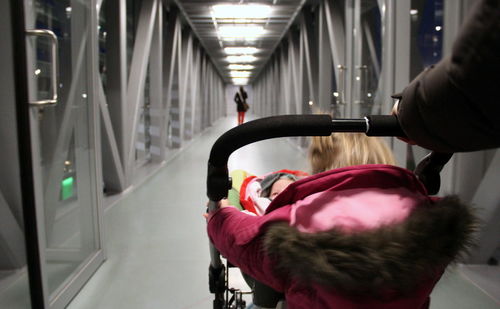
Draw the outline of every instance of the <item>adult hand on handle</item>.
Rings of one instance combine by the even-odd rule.
[[[208,212],[207,212],[203,214],[204,218],[208,220],[211,214],[212,214],[216,211],[221,208],[228,207],[235,207],[229,203],[228,199],[222,199],[217,203],[217,207],[215,210]],[[208,203],[207,201],[207,207],[208,205],[209,201]]]
[[[396,116],[397,118],[398,114],[398,110],[399,104],[401,100],[399,98],[394,105],[392,109],[391,114]],[[413,141],[408,138],[404,137],[396,137],[399,139],[411,145],[416,145],[416,142]]]

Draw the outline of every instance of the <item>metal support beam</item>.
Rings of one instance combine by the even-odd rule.
[[[170,86],[171,92],[169,102],[170,106],[169,113],[170,128],[172,137],[172,147],[177,148],[181,147],[182,143],[182,138],[181,123],[182,115],[180,110],[181,98],[181,79],[182,63],[181,59],[182,49],[182,29],[179,18],[177,18],[175,30],[176,32],[175,36],[176,40],[175,47],[175,55],[172,53],[171,74],[171,82]]]
[[[106,40],[106,84],[105,97],[100,93],[98,94],[102,117],[102,127],[104,131],[102,159],[103,161],[103,178],[106,189],[111,192],[122,192],[128,185],[128,181],[125,177],[125,169],[127,146],[127,102],[126,98],[127,94],[127,59],[126,40],[127,36],[126,29],[126,0],[105,0],[103,8],[106,20],[106,29],[107,33]],[[99,92],[102,87],[102,79],[101,86],[97,87]]]
[[[135,166],[135,146],[137,135],[139,119],[139,112],[145,84],[148,62],[153,34],[153,28],[157,13],[158,0],[143,0],[138,20],[137,31],[135,37],[135,41],[128,82],[127,91],[127,114],[128,136],[126,164],[126,176],[128,181],[131,182]]]
[[[345,20],[340,9],[334,9],[332,6],[337,4],[330,4],[329,1],[324,1],[324,11],[326,22],[327,28],[332,59],[334,64],[341,65],[346,65],[345,49],[347,45],[346,36],[346,32],[344,24]],[[339,80],[338,72],[339,71],[335,70],[336,80]]]
[[[180,24],[178,20],[177,11],[174,10],[169,13],[169,19],[167,22],[166,37],[166,41],[164,45],[164,58],[167,60],[163,62],[163,79],[165,83],[166,87],[164,91],[165,102],[166,106],[165,107],[167,115],[170,109],[172,96],[172,88],[177,56],[178,30]]]
[[[331,108],[330,104],[332,100],[331,97],[333,95],[331,90],[332,80],[332,67],[335,63],[332,62],[331,49],[328,33],[329,33],[328,26],[326,20],[326,1],[320,5],[318,35],[318,59],[319,63],[318,78],[318,104],[316,105],[317,111],[325,112],[329,112]],[[333,116],[339,116],[338,114]]]
[[[301,95],[302,89],[301,76],[300,67],[299,69],[300,62],[300,58],[298,54],[299,44],[300,42],[298,41],[295,33],[289,33],[289,47],[288,51],[289,57],[289,72],[290,76],[291,94],[291,100],[290,104],[292,113],[297,114],[302,114]]]
[[[379,4],[379,6],[384,6],[386,10],[381,10],[381,16],[383,25],[382,60],[380,83],[381,87],[379,86],[382,105],[380,111],[381,114],[390,114],[394,102],[389,97],[396,91],[395,86],[395,79],[394,77],[397,58],[395,55],[397,51],[396,50],[395,38],[397,25],[395,20],[396,16],[395,3],[392,1],[388,1],[387,5],[383,4]]]
[[[108,106],[102,85],[102,81],[99,75],[98,79],[99,81],[97,86],[97,97],[101,114],[102,138],[102,156],[103,178],[105,187],[107,192],[121,192],[126,188],[125,181],[124,170],[117,142],[112,125],[112,119],[109,111]]]
[[[284,96],[283,89],[277,86],[286,78],[281,75],[280,65],[281,63],[280,59],[282,55],[278,54],[274,62],[274,66],[271,71],[271,77],[273,81],[274,85],[273,84],[273,89],[277,89],[277,92],[274,97],[275,101],[273,102],[268,102],[267,107],[268,105],[269,115],[279,115],[280,113],[279,107],[279,102],[282,102]],[[267,91],[270,88],[268,87],[264,89]]]
[[[314,33],[312,27],[312,19],[310,15],[303,13],[301,16],[301,39],[302,43],[301,46],[303,50],[303,60],[305,67],[306,73],[306,77],[307,85],[304,85],[304,90],[305,98],[306,102],[312,101],[315,105],[317,96],[315,87],[317,87],[318,67],[318,61],[317,57],[311,57],[311,46],[315,46],[314,37]]]
[[[199,103],[199,89],[200,71],[201,73],[200,66],[201,50],[198,45],[194,49],[192,57],[192,64],[190,72],[191,76],[191,89],[190,98],[191,112],[190,127],[189,129],[191,133],[191,139],[197,132],[196,125],[199,123],[196,117],[199,112],[197,107],[197,103]]]
[[[179,97],[180,125],[180,129],[182,140],[187,140],[191,138],[190,134],[186,128],[186,120],[190,120],[190,112],[191,114],[190,106],[190,96],[190,90],[192,86],[189,81],[191,69],[192,61],[192,35],[189,29],[185,29],[182,34],[182,45],[181,43],[182,50],[180,54],[180,59],[181,67],[179,79],[180,80],[179,87],[180,92]]]
[[[284,105],[278,113],[279,114],[290,114],[290,101],[291,93],[290,89],[291,79],[288,56],[289,57],[287,52],[288,44],[285,44],[281,50],[280,57],[280,65],[281,85],[282,101]],[[269,95],[269,86],[267,89],[267,95]],[[267,96],[267,104],[270,101]],[[269,76],[265,77],[269,79]]]
[[[209,126],[208,116],[208,92],[209,90],[207,82],[207,75],[208,77],[207,70],[208,62],[206,53],[202,56],[201,63],[201,85],[203,85],[203,87],[201,91],[200,101],[201,107],[200,111],[201,113],[201,126],[202,130]]]
[[[394,81],[394,89],[397,91],[402,91],[408,84],[410,80],[410,39],[408,35],[410,32],[410,20],[407,15],[411,8],[411,0],[400,0],[391,3],[391,8],[393,8],[393,14],[389,15],[394,19],[394,54],[395,58],[393,79]],[[410,153],[408,150],[412,148],[405,143],[397,140],[396,139],[393,145],[393,149],[397,162],[399,162],[401,166],[406,167],[407,157]]]
[[[151,152],[153,162],[158,163],[162,162],[165,158],[166,138],[166,132],[163,125],[165,121],[164,105],[163,100],[163,17],[163,9],[162,5],[158,5],[156,11],[156,17],[155,19],[150,58],[150,101],[151,107],[150,111],[151,115]]]

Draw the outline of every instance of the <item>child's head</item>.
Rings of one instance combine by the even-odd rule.
[[[297,180],[296,176],[292,174],[286,173],[280,172],[282,173],[277,173],[271,174],[265,177],[261,182],[261,190],[260,197],[267,197],[272,200],[280,193],[290,184]]]
[[[395,165],[396,162],[391,151],[381,138],[373,137],[369,137],[361,133],[335,133],[329,136],[317,136],[312,138],[309,150],[309,159],[313,175],[327,170],[349,166],[367,164],[384,164]]]

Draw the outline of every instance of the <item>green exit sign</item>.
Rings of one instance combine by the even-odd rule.
[[[68,177],[63,180],[61,184],[61,199],[64,200],[65,200],[73,196],[74,192],[74,178],[72,177]]]

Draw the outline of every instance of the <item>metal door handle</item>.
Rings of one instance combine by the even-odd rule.
[[[52,99],[38,100],[28,102],[33,105],[42,106],[49,105],[53,105],[57,104],[58,94],[57,88],[58,86],[58,79],[57,75],[58,67],[58,40],[56,35],[51,30],[43,29],[29,29],[31,30],[26,30],[26,34],[30,36],[42,36],[47,37],[51,40],[52,52],[51,54],[52,58]]]

